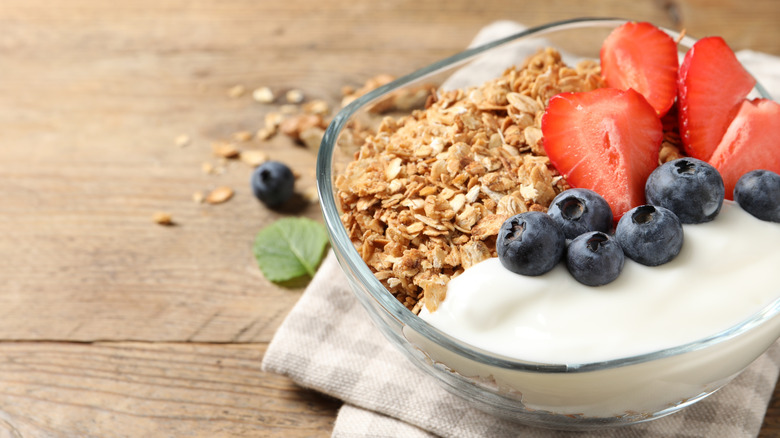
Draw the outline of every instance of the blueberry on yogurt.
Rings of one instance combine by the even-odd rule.
[[[663,207],[650,205],[642,205],[629,210],[619,221],[614,236],[622,248],[626,256],[639,263],[648,266],[657,266],[668,262],[678,255],[683,245],[683,228],[677,216],[671,211]]]
[[[506,269],[522,275],[535,276],[543,274],[551,270],[562,258],[565,248],[565,238],[563,233],[550,216],[544,213],[536,211],[530,211],[513,216],[506,220],[502,225],[499,231],[496,246],[499,259],[501,263]]]
[[[610,283],[620,275],[624,265],[625,257],[622,249],[616,240],[606,233],[596,231],[585,233],[572,240],[568,247],[566,255],[566,266],[573,277],[579,282],[588,286],[600,286]]]
[[[669,209],[676,215],[682,224],[692,224],[708,222],[714,219],[720,211],[724,199],[725,189],[722,177],[712,165],[697,159],[686,157],[670,161],[656,168],[647,179],[645,187],[645,194],[647,203]]]
[[[743,209],[755,217],[761,220],[780,223],[780,175],[771,171],[765,170],[753,170],[743,175],[736,183],[733,194],[734,199],[740,206]]]
[[[582,188],[574,188],[563,191],[555,197],[549,207],[548,212],[562,230],[567,239],[573,239],[582,234],[589,231],[597,231],[608,232],[612,226],[613,218],[612,210],[606,200],[600,195],[594,191]]]

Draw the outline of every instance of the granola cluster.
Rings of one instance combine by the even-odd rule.
[[[506,70],[503,75],[478,87],[444,92],[430,96],[427,107],[399,119],[385,118],[375,133],[366,137],[354,159],[336,181],[343,222],[360,255],[377,277],[400,302],[417,313],[423,304],[433,311],[445,297],[447,281],[472,265],[496,255],[495,242],[499,228],[507,217],[530,210],[545,211],[553,198],[568,185],[551,165],[541,144],[541,117],[550,98],[558,93],[588,91],[603,86],[599,63],[585,60],[574,67],[565,66],[557,50],[548,48],[529,58],[523,65]]]

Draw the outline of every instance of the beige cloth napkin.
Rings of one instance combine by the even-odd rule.
[[[708,398],[678,413],[651,422],[595,432],[564,432],[533,428],[499,419],[470,407],[467,402],[447,392],[433,379],[417,368],[392,346],[374,326],[352,293],[335,257],[331,251],[306,290],[275,335],[265,355],[262,366],[265,371],[286,375],[301,386],[322,392],[345,402],[338,415],[333,432],[333,437],[528,437],[532,438],[651,437],[755,437],[759,432],[768,403],[776,383],[780,366],[780,342],[776,344],[727,386]],[[754,52],[740,52],[738,56],[773,96],[780,96],[780,59]],[[476,36],[474,45],[523,29],[517,23],[498,22],[487,27]]]

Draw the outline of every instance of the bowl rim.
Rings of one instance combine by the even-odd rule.
[[[440,347],[473,361],[505,369],[546,373],[566,373],[595,371],[620,367],[652,361],[698,350],[730,340],[761,325],[780,313],[780,297],[740,322],[718,333],[676,346],[641,354],[595,362],[560,364],[550,364],[519,360],[494,353],[469,344],[445,333],[413,313],[402,304],[382,285],[359,255],[342,224],[335,200],[332,162],[337,139],[353,114],[388,93],[443,70],[463,64],[489,50],[529,37],[536,37],[554,31],[596,26],[618,26],[631,20],[620,18],[610,18],[584,17],[552,22],[527,29],[476,47],[470,48],[410,73],[378,88],[358,98],[339,111],[325,131],[318,154],[316,166],[317,186],[321,209],[331,242],[331,246],[343,271],[364,286],[373,301],[377,303],[387,315]],[[675,39],[679,38],[678,44],[690,47],[695,43],[696,39],[665,28],[661,28]],[[757,82],[754,88],[761,97],[772,99],[770,94]]]

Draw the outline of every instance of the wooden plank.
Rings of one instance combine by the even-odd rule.
[[[244,128],[255,132],[269,109],[248,98],[230,99],[225,93],[237,78],[227,71],[212,82],[201,71],[205,65],[236,67],[212,55],[209,48],[191,50],[192,38],[164,33],[165,15],[144,17],[144,9],[127,8],[134,14],[115,18],[113,8],[84,3],[83,8],[24,8],[25,21],[8,20],[12,49],[3,57],[2,106],[0,128],[0,192],[4,201],[0,214],[0,227],[7,236],[0,244],[0,277],[5,281],[0,296],[0,339],[65,339],[82,341],[116,339],[236,342],[267,341],[301,292],[271,285],[259,274],[249,251],[254,234],[262,227],[291,212],[272,212],[255,201],[249,192],[249,167],[237,162],[226,163],[224,175],[204,175],[200,168],[204,161],[219,166],[210,144]],[[277,159],[287,162],[302,175],[297,187],[302,191],[313,187],[314,153],[279,139],[268,144],[250,143],[246,148],[262,148]],[[195,191],[206,192],[222,184],[236,189],[235,198],[223,205],[195,204],[191,198]],[[150,221],[154,211],[171,212],[177,226],[161,228]],[[319,208],[311,203],[295,214],[319,218]],[[183,149],[174,145],[174,137],[187,133],[193,142]],[[222,34],[218,17],[206,33]]]
[[[260,363],[266,344],[229,345],[145,343],[0,343],[0,435],[27,437],[109,437],[176,436],[211,437],[246,436],[329,436],[338,402],[316,393],[299,388],[283,377],[261,372]]]

